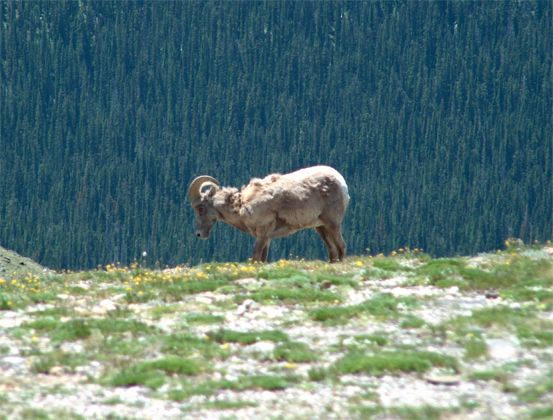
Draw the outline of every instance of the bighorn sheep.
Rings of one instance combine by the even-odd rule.
[[[216,221],[220,220],[250,234],[256,239],[253,254],[253,261],[266,262],[270,243],[273,238],[284,237],[303,229],[314,228],[322,239],[328,251],[330,262],[343,260],[346,252],[346,246],[341,233],[341,225],[349,200],[348,187],[342,175],[333,168],[326,166],[314,166],[286,174],[271,174],[262,179],[255,178],[240,189],[228,187],[222,188],[217,180],[209,176],[199,176],[192,181],[188,190],[188,197],[196,215],[196,237],[207,239],[211,229]]]

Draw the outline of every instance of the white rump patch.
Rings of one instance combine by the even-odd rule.
[[[347,184],[344,178],[338,171],[331,167],[323,165],[319,165],[302,169],[288,174],[288,176],[300,178],[309,177],[313,175],[322,173],[334,177],[338,181],[342,190],[344,199],[344,205],[347,206],[349,202],[350,198]]]

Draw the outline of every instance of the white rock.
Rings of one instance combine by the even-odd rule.
[[[269,353],[273,352],[276,346],[274,342],[270,341],[259,341],[247,347],[247,350],[250,352],[265,353]]]
[[[236,315],[243,315],[248,312],[251,312],[257,309],[259,306],[256,302],[250,299],[246,299],[235,311]]]
[[[234,283],[242,287],[249,288],[258,286],[264,283],[260,280],[253,278],[241,278],[243,279],[238,279],[234,281]]]
[[[102,315],[106,314],[108,312],[113,311],[117,309],[117,305],[110,299],[104,299],[92,308],[91,312],[95,314]]]
[[[519,343],[516,343],[508,339],[496,338],[488,339],[487,338],[486,342],[488,346],[488,352],[491,358],[498,360],[503,361],[515,360],[518,356],[520,347]]]
[[[79,342],[66,342],[60,345],[60,350],[66,353],[79,353],[83,351],[84,349],[84,345]]]
[[[49,373],[49,374],[59,376],[63,374],[64,372],[64,368],[60,366],[54,366],[50,368]]]
[[[203,295],[197,295],[195,301],[196,299],[196,302],[204,304],[210,304],[214,301],[213,300],[211,297]]]

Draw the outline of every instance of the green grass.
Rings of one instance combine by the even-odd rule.
[[[187,333],[179,333],[175,334],[165,335],[161,338],[161,348],[164,353],[185,357],[192,356],[200,354],[204,359],[223,359],[227,357],[229,353],[216,343]]]
[[[190,313],[185,316],[184,319],[188,324],[200,324],[205,325],[212,324],[216,324],[224,322],[225,318],[223,315],[216,315],[205,313],[197,312],[199,313]]]
[[[56,302],[58,296],[52,291],[40,290],[36,291],[20,290],[5,288],[5,290],[0,290],[0,311],[5,310],[10,310],[23,308],[31,304]]]
[[[49,374],[52,367],[57,366],[61,367],[66,371],[74,371],[75,367],[85,364],[88,360],[87,355],[82,353],[67,353],[57,349],[50,352],[41,354],[32,364],[31,369],[33,372],[38,373]]]
[[[485,341],[478,337],[471,337],[463,342],[465,352],[463,357],[468,360],[472,360],[481,358],[487,356],[488,352],[488,348]]]
[[[49,317],[58,318],[64,316],[74,316],[75,314],[73,310],[65,306],[58,306],[42,310],[29,312],[35,317]]]
[[[311,362],[317,360],[317,356],[315,352],[306,344],[301,342],[286,342],[276,347],[274,351],[274,358],[279,361],[284,361],[294,363],[302,363]]]
[[[421,407],[411,407],[407,406],[403,407],[392,407],[385,410],[392,415],[397,418],[408,420],[437,420],[441,419],[443,415],[446,410],[442,408],[434,407],[426,405]]]
[[[549,419],[553,418],[553,404],[550,404],[550,405],[542,407],[535,408],[531,410],[530,409],[529,416],[532,419]]]
[[[149,309],[149,313],[152,317],[152,318],[157,320],[162,318],[164,315],[168,315],[173,314],[181,309],[182,308],[178,305],[174,304],[166,304],[162,305],[159,305]]]
[[[121,387],[136,386],[141,385],[153,389],[157,389],[165,383],[169,375],[187,375],[185,376],[197,375],[205,369],[205,366],[200,362],[196,360],[182,358],[175,356],[169,356],[158,360],[135,363],[121,370],[107,379],[107,383],[112,386]]]
[[[502,370],[485,370],[479,371],[474,372],[469,375],[469,379],[473,381],[496,381],[502,383],[506,383],[509,377],[508,373]]]
[[[464,290],[477,290],[498,289],[502,290],[501,294],[512,299],[522,301],[535,300],[541,302],[553,303],[553,294],[551,290],[553,283],[553,278],[552,274],[553,262],[547,259],[532,259],[518,254],[497,263],[488,269],[469,267],[464,259],[437,259],[429,261],[416,270],[417,276],[427,278],[431,284],[440,287],[446,287],[457,286]],[[532,288],[545,288],[537,294]]]
[[[379,347],[383,347],[385,346],[389,343],[389,339],[386,336],[382,334],[364,334],[362,335],[357,335],[354,337],[356,341],[362,344],[373,344]]]
[[[400,327],[406,329],[415,329],[423,327],[426,323],[424,320],[418,317],[411,315],[406,315],[400,324]]]
[[[342,300],[341,296],[336,293],[328,291],[323,291],[307,287],[305,288],[264,288],[245,296],[241,297],[240,300],[244,300],[248,298],[262,303],[266,302],[279,301],[286,303],[326,302],[337,302]]]
[[[247,345],[255,343],[259,341],[268,341],[279,342],[288,340],[288,336],[284,332],[277,330],[270,330],[258,331],[242,332],[223,329],[222,329],[208,333],[208,337],[212,340],[219,343],[237,343]]]
[[[109,318],[93,319],[77,318],[62,322],[61,320],[52,318],[44,318],[22,324],[22,328],[31,329],[43,333],[47,333],[53,341],[59,343],[63,342],[80,340],[89,338],[94,330],[98,330],[104,335],[120,334],[128,332],[137,335],[155,332],[156,328],[135,320],[130,320]]]
[[[242,376],[234,380],[210,380],[197,383],[187,382],[183,382],[181,389],[174,389],[168,392],[168,398],[175,401],[181,401],[186,400],[193,395],[201,395],[208,396],[213,395],[222,390],[232,390],[238,392],[248,390],[255,390],[278,391],[285,389],[294,384],[298,383],[302,378],[292,375],[281,375],[259,374],[260,375]]]
[[[59,419],[70,420],[80,420],[84,419],[84,417],[66,410],[55,409],[49,411],[44,409],[32,408],[25,408],[18,413],[18,418],[22,420],[55,420]]]
[[[457,317],[445,323],[447,326],[452,327],[458,330],[464,330],[468,331],[476,326],[487,329],[498,328],[507,328],[525,321],[529,318],[535,318],[535,313],[531,312],[528,308],[514,308],[504,305],[499,305],[493,307],[474,310],[470,316],[463,316]]]
[[[203,369],[203,365],[196,360],[186,359],[175,356],[169,356],[155,361],[143,362],[138,365],[138,369],[148,370],[155,369],[161,370],[169,374],[198,375]]]
[[[305,281],[309,281],[309,275],[305,271],[298,269],[294,267],[284,267],[266,266],[258,272],[256,277],[259,278],[271,280],[276,280],[289,279],[293,278],[302,279]]]
[[[126,300],[130,303],[136,303],[145,302],[159,298],[166,302],[176,302],[181,300],[184,296],[206,292],[210,291],[214,291],[224,286],[229,285],[229,280],[218,278],[210,278],[202,280],[181,280],[177,279],[173,281],[157,280],[154,276],[146,285],[141,288],[134,289],[126,294]]]
[[[338,274],[321,271],[322,272],[315,272],[311,274],[311,278],[320,286],[325,286],[329,285],[338,286],[346,286],[355,287],[359,284],[357,281],[352,279],[352,275],[348,273],[349,274]]]
[[[538,303],[543,303],[548,305],[550,311],[553,307],[553,290],[551,290],[551,286],[547,289],[540,289],[541,285],[536,287],[521,287],[504,290],[501,291],[501,297],[517,301],[526,302],[530,301]]]
[[[250,401],[245,401],[243,400],[233,401],[217,400],[215,401],[211,401],[207,402],[202,405],[204,408],[218,410],[235,410],[248,407],[254,407],[258,405],[256,402]]]
[[[85,342],[86,349],[90,351],[96,352],[98,359],[108,363],[113,361],[114,356],[120,356],[126,358],[141,358],[158,346],[158,341],[157,336],[148,336],[143,340],[139,341],[135,338],[131,337],[112,336],[108,337],[98,334],[98,330],[92,330],[90,335]]]
[[[416,299],[408,297],[395,297],[389,293],[381,293],[357,305],[343,306],[324,306],[310,311],[310,316],[313,320],[320,321],[339,321],[344,322],[351,318],[366,314],[379,318],[384,319],[395,317],[401,313],[401,306],[413,307],[417,305]]]
[[[248,377],[242,377],[241,380],[242,384],[238,386],[238,390],[251,389],[270,390],[281,390],[285,389],[291,385],[292,383],[297,382],[296,378],[274,375],[255,375]]]
[[[537,318],[538,311],[530,306],[522,308],[514,308],[504,305],[499,305],[494,307],[481,309],[473,311],[470,316],[455,318],[445,323],[445,328],[452,328],[456,331],[458,335],[464,335],[466,331],[478,327],[488,330],[506,330],[515,333],[525,347],[549,347],[553,342],[553,321],[545,320]]]
[[[351,353],[338,360],[333,367],[334,371],[339,374],[347,374],[364,373],[375,376],[381,376],[387,374],[395,374],[411,372],[422,373],[427,371],[433,367],[443,367],[458,371],[458,363],[456,359],[452,357],[432,352],[424,351],[384,351],[376,354]]]
[[[337,293],[323,290],[332,286],[348,286],[353,287],[357,285],[357,281],[353,280],[351,274],[342,274],[321,270],[311,272],[288,266],[280,267],[276,265],[269,266],[258,271],[257,278],[270,280],[269,285],[240,298],[242,300],[249,298],[262,303],[266,302],[279,301],[286,303],[332,302],[337,302],[341,301],[341,296]]]
[[[350,318],[357,316],[363,312],[358,306],[324,306],[310,311],[310,316],[313,320],[318,321],[344,321]]]
[[[367,405],[359,404],[361,405],[356,405],[350,408],[350,411],[354,418],[363,419],[371,419],[385,411],[385,408],[379,405]]]
[[[134,365],[113,375],[106,383],[111,386],[118,387],[144,386],[155,390],[165,384],[166,380],[166,375],[162,372],[158,370],[147,370],[136,368],[138,367]]]
[[[458,274],[459,270],[467,264],[463,260],[457,259],[444,258],[442,259],[434,259],[419,267],[416,271],[416,275],[427,277],[430,281],[431,284],[435,284],[452,276]]]
[[[536,347],[543,348],[553,346],[553,322],[539,320],[532,324],[530,323],[519,325],[517,329],[517,335],[518,337],[526,347]]]
[[[381,270],[395,272],[400,271],[405,272],[413,270],[409,267],[401,265],[397,258],[387,257],[379,257],[373,259],[372,262],[373,267]]]
[[[534,384],[526,387],[518,391],[518,399],[523,403],[532,403],[537,402],[545,398],[546,395],[553,393],[553,370],[550,369],[544,377],[544,378],[538,381]]]
[[[115,396],[117,397],[111,397],[101,401],[102,404],[107,405],[113,405],[124,404],[124,400],[123,400],[119,397]]]
[[[308,372],[308,377],[311,381],[318,382],[322,381],[328,378],[330,373],[329,370],[321,367],[312,367]]]

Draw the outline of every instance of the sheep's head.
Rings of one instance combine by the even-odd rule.
[[[203,175],[196,178],[191,182],[188,191],[188,198],[196,214],[196,236],[202,239],[207,239],[212,228],[218,218],[218,214],[213,205],[213,197],[220,187],[220,185],[218,181],[212,177]]]

